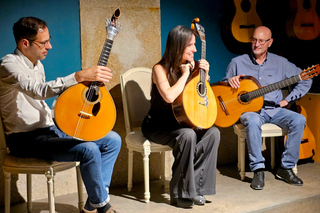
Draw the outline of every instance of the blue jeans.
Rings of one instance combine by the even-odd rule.
[[[265,168],[264,164],[265,160],[261,152],[262,141],[261,134],[261,126],[265,123],[271,123],[275,124],[284,129],[288,130],[287,140],[281,158],[281,166],[286,169],[293,168],[299,159],[299,155],[300,145],[306,123],[306,120],[304,116],[300,114],[287,109],[281,108],[279,112],[272,117],[271,117],[262,110],[260,113],[252,112],[247,112],[242,114],[240,118],[240,122],[245,126],[246,137],[247,143],[250,162],[250,168],[252,172],[258,169]]]
[[[108,203],[110,199],[108,193],[114,166],[116,160],[121,147],[121,137],[115,132],[111,131],[103,138],[96,141],[79,143],[79,144],[73,147],[66,152],[53,156],[53,160],[58,161],[80,161],[80,169],[83,181],[85,185],[91,205],[97,208],[101,207]],[[50,128],[61,138],[71,138],[59,130],[55,125]]]
[[[63,162],[76,161],[80,161],[80,169],[83,181],[87,191],[90,203],[95,207],[98,208],[103,206],[109,202],[109,196],[108,191],[115,162],[121,147],[121,137],[115,132],[111,131],[103,138],[99,140],[91,142],[85,142],[74,139],[66,135],[55,126],[51,126],[51,127],[39,129],[29,132],[14,133],[6,136],[6,141],[11,153],[14,155],[22,157],[34,157],[41,158]]]

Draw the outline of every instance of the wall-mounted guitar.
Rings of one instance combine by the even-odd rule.
[[[222,20],[221,31],[221,36],[224,43],[227,49],[231,52],[237,54],[242,54],[247,52],[250,48],[249,44],[255,28],[262,25],[262,22],[257,12],[256,8],[257,0],[224,0],[224,16]]]
[[[245,76],[241,81],[240,86],[237,90],[232,88],[225,82],[219,82],[211,84],[211,86],[217,100],[217,106],[218,114],[216,120],[215,125],[222,127],[228,127],[232,125],[237,122],[240,117],[242,113],[252,111],[258,111],[262,108],[263,104],[263,95],[271,92],[288,86],[296,83],[302,80],[306,80],[312,78],[320,73],[320,69],[319,64],[316,65],[302,71],[300,74],[284,80],[263,87],[262,88],[258,80],[250,76]]]
[[[231,28],[234,38],[240,42],[247,43],[251,42],[251,38],[253,34],[254,29],[257,27],[262,25],[262,22],[256,11],[256,6],[257,0],[234,0],[234,2],[236,9],[236,13],[231,24]]]
[[[198,129],[205,129],[209,128],[213,125],[216,118],[217,113],[217,109],[216,100],[213,92],[208,81],[206,79],[206,72],[202,69],[198,69],[193,72],[189,81],[187,82],[183,91],[172,104],[173,111],[176,118],[179,123],[183,125]],[[191,25],[191,29],[195,30],[195,33],[200,37],[201,41],[201,59],[206,59],[206,50],[205,31],[203,27],[199,24],[199,18],[195,18]]]
[[[116,109],[112,97],[102,82],[93,81],[95,82],[81,83],[78,84],[69,88],[60,95],[56,100],[54,108],[54,116],[56,124],[64,133],[74,138],[86,141],[92,141],[97,140],[105,136],[114,126],[116,118]],[[117,20],[120,15],[120,9],[116,9],[111,19],[107,19],[106,23],[107,33],[107,37],[97,65],[106,66],[112,46],[113,40],[121,28],[120,24]]]
[[[316,10],[316,6],[317,0],[290,0],[290,5],[292,12],[293,16],[289,18],[286,24],[286,28],[287,34],[290,38],[294,38],[302,40],[312,40],[317,38],[320,34],[320,20]]]

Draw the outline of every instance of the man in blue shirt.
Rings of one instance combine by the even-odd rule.
[[[256,190],[261,190],[264,186],[264,176],[265,160],[261,152],[262,141],[261,134],[261,126],[265,123],[272,123],[277,125],[282,128],[289,130],[284,150],[281,157],[281,165],[276,174],[277,178],[284,180],[290,184],[299,186],[303,185],[303,181],[293,173],[292,169],[299,159],[299,154],[300,144],[305,126],[306,122],[305,116],[284,108],[291,102],[295,101],[305,95],[309,90],[313,81],[311,79],[302,81],[297,84],[289,95],[283,99],[282,91],[280,89],[264,95],[264,105],[259,112],[247,112],[242,114],[239,121],[245,126],[250,164],[250,169],[255,173],[250,187]],[[258,80],[262,87],[300,74],[302,70],[284,58],[275,54],[268,52],[268,48],[272,45],[273,40],[271,30],[263,25],[255,29],[252,38],[252,53],[246,54],[233,58],[227,68],[227,72],[226,76],[223,80],[228,82],[232,88],[239,88],[241,84],[241,78],[245,76],[252,76]]]

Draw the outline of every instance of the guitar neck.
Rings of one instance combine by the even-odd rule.
[[[111,40],[107,38],[105,41],[100,57],[98,63],[99,66],[107,66],[107,64],[111,50],[113,44],[113,40]]]
[[[301,79],[300,75],[297,75],[292,77],[269,85],[252,91],[244,94],[240,96],[241,100],[242,100],[247,102],[271,92],[285,87],[296,83],[300,81],[301,81]]]
[[[113,44],[113,40],[107,38],[105,41],[98,63],[99,66],[107,66],[108,61],[111,50]],[[95,81],[90,84],[93,86],[98,86],[102,83],[101,82]]]
[[[206,41],[204,40],[202,40],[201,47],[201,59],[206,59]],[[203,83],[205,83],[206,78],[206,74],[204,70],[202,69],[200,69],[200,81]]]

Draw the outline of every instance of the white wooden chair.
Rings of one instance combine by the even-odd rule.
[[[147,114],[150,107],[151,76],[151,68],[139,67],[129,70],[120,76],[120,80],[123,104],[123,108],[125,121],[126,135],[125,141],[128,149],[128,185],[127,185],[129,193],[132,189],[133,160],[133,151],[140,152],[143,156],[144,178],[145,191],[144,194],[145,201],[147,204],[150,200],[149,177],[149,155],[153,152],[161,152],[162,170],[161,178],[164,179],[165,173],[165,151],[172,151],[169,146],[160,145],[146,139],[141,132],[141,125],[144,118]]]
[[[279,126],[269,123],[265,123],[267,124],[263,124],[261,128],[262,130],[263,146],[265,146],[265,139],[266,137],[270,137],[271,161],[271,168],[274,169],[275,163],[275,137],[277,137],[284,136],[288,134],[288,131],[279,127]],[[235,133],[238,137],[238,169],[240,172],[241,181],[245,179],[245,145],[246,135],[244,126],[240,123],[238,123],[233,125],[234,131]],[[297,168],[296,165],[293,169],[294,172],[297,173]]]
[[[77,162],[59,162],[40,159],[34,158],[22,158],[10,155],[9,151],[6,145],[2,122],[0,117],[0,143],[1,153],[3,161],[3,168],[5,179],[4,183],[5,187],[4,189],[5,195],[5,213],[10,213],[11,179],[11,174],[26,174],[27,178],[27,208],[28,212],[31,212],[32,206],[32,185],[31,174],[41,174],[47,177],[47,181],[49,213],[55,213],[54,194],[54,177],[55,173],[66,170],[71,168],[76,167],[77,176],[78,196],[79,201],[78,205],[80,212],[84,205],[83,198],[82,180],[79,167]]]

